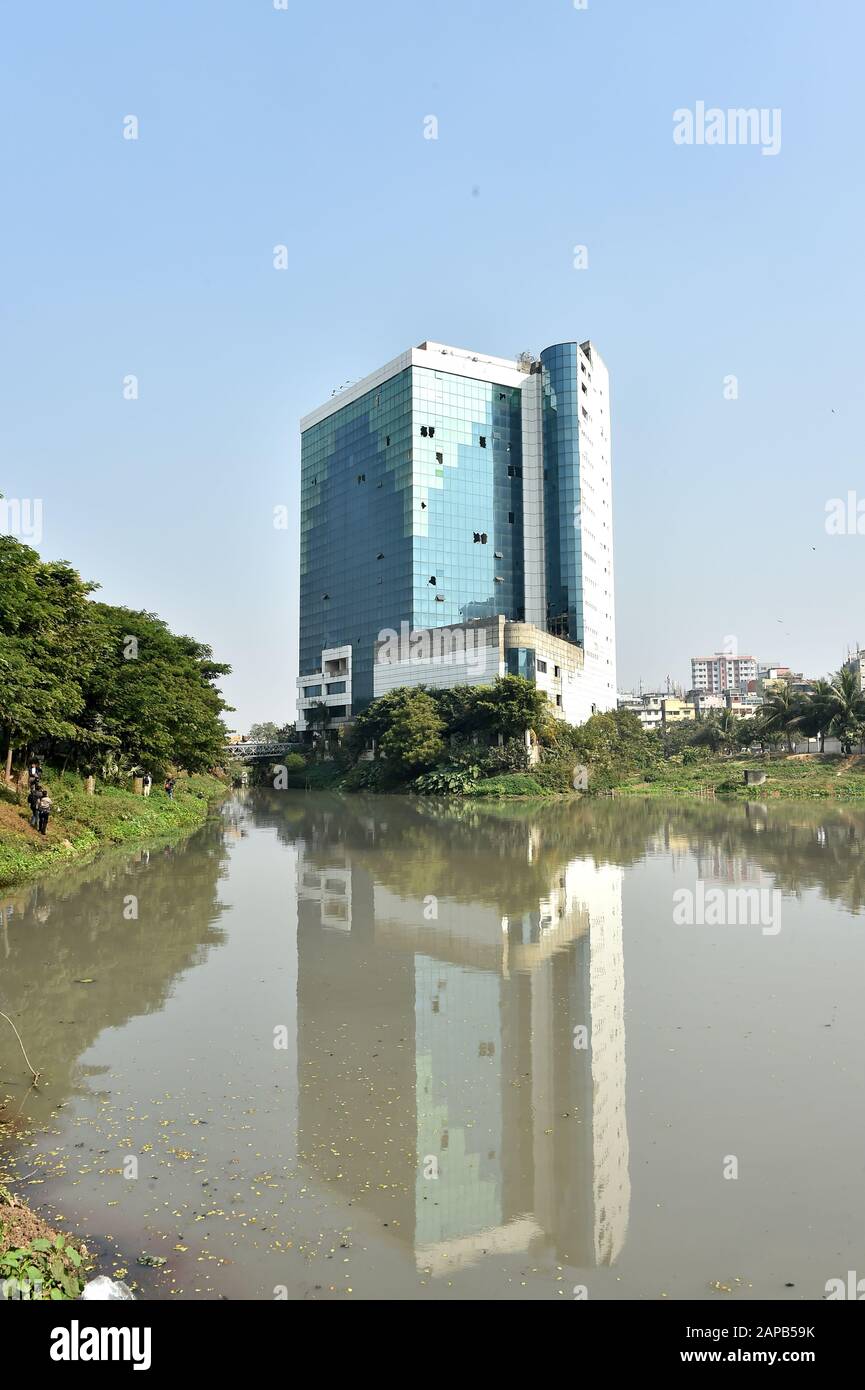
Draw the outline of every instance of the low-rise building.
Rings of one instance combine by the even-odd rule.
[[[696,716],[694,703],[675,695],[656,692],[636,695],[624,695],[619,698],[618,707],[633,712],[638,718],[646,731],[663,730],[673,725],[694,720]]]
[[[500,615],[445,627],[413,629],[405,622],[400,632],[385,632],[375,644],[373,672],[374,699],[400,687],[421,685],[434,688],[491,684],[499,677],[517,675],[527,678],[547,696],[552,712],[573,724],[584,723],[597,709],[595,688],[585,677],[583,649],[525,622],[513,622]]]

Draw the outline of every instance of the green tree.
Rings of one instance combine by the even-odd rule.
[[[820,753],[824,751],[826,734],[830,726],[835,709],[835,698],[832,686],[828,681],[822,679],[814,682],[813,688],[801,703],[801,709],[797,725],[806,738],[814,738],[818,740]]]
[[[793,736],[802,712],[800,701],[793,693],[789,682],[785,681],[773,688],[768,698],[760,708],[759,717],[763,730],[767,733],[777,733],[785,738],[788,752],[793,752]]]
[[[267,742],[277,742],[280,738],[280,731],[277,725],[271,721],[253,723],[249,729],[249,738],[254,741]]]
[[[444,753],[444,724],[440,717],[434,700],[428,692],[422,689],[403,689],[392,694],[401,697],[392,702],[390,722],[380,741],[380,754],[391,776],[395,778],[413,777],[433,767]]]
[[[173,764],[191,771],[202,771],[220,762],[226,734],[221,715],[228,708],[214,682],[231,668],[213,661],[211,649],[187,636],[173,634],[157,615],[93,602],[91,606],[94,639],[98,649],[98,660],[83,682],[86,708],[83,720],[89,730],[102,730],[119,745],[129,766],[148,766],[153,772]]]
[[[849,754],[852,750],[853,744],[862,740],[865,721],[865,702],[856,673],[848,667],[843,667],[835,676],[831,684],[831,714],[828,731],[840,740],[843,752]]]
[[[36,551],[9,536],[0,536],[0,723],[4,731],[7,778],[16,747],[24,753],[37,742],[76,737],[78,719],[85,705],[79,681],[93,663],[94,654],[90,631],[88,595],[95,586],[85,584],[75,570],[65,562],[43,563]]]
[[[467,714],[470,726],[496,736],[500,735],[505,739],[523,736],[527,730],[533,730],[540,739],[551,719],[550,705],[545,695],[530,681],[522,677],[509,675],[497,678],[492,685],[475,687],[471,709]]]

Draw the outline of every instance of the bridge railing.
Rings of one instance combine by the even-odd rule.
[[[247,741],[240,743],[235,743],[224,746],[224,755],[230,760],[243,761],[259,758],[272,758],[276,759],[288,753],[302,751],[304,745],[300,742],[270,741]]]

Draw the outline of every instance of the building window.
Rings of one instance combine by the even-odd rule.
[[[514,524],[515,516],[514,512],[510,511],[508,514],[508,520],[509,524]]]
[[[547,664],[545,660],[538,658],[536,662],[536,667],[538,672],[543,673],[547,673]]]
[[[303,688],[302,694],[302,698],[311,698],[321,696],[322,692],[322,684],[315,684]]]
[[[555,665],[554,668],[554,675],[557,679],[561,677],[561,670],[559,666]]]
[[[346,693],[346,681],[338,681],[328,685],[326,693],[329,695],[342,694]]]

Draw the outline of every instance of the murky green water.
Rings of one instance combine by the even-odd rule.
[[[0,1020],[0,1098],[22,1191],[72,1230],[106,1239],[149,1296],[213,1298],[569,1298],[583,1285],[589,1298],[820,1299],[827,1279],[865,1268],[865,1081],[863,1075],[865,944],[865,815],[837,808],[617,802],[473,807],[420,800],[250,792],[181,846],[110,858],[31,888],[0,892],[0,1008],[14,1017],[45,1085],[34,1093],[10,1031]],[[136,1266],[141,1252],[167,1260],[160,1273]]]

